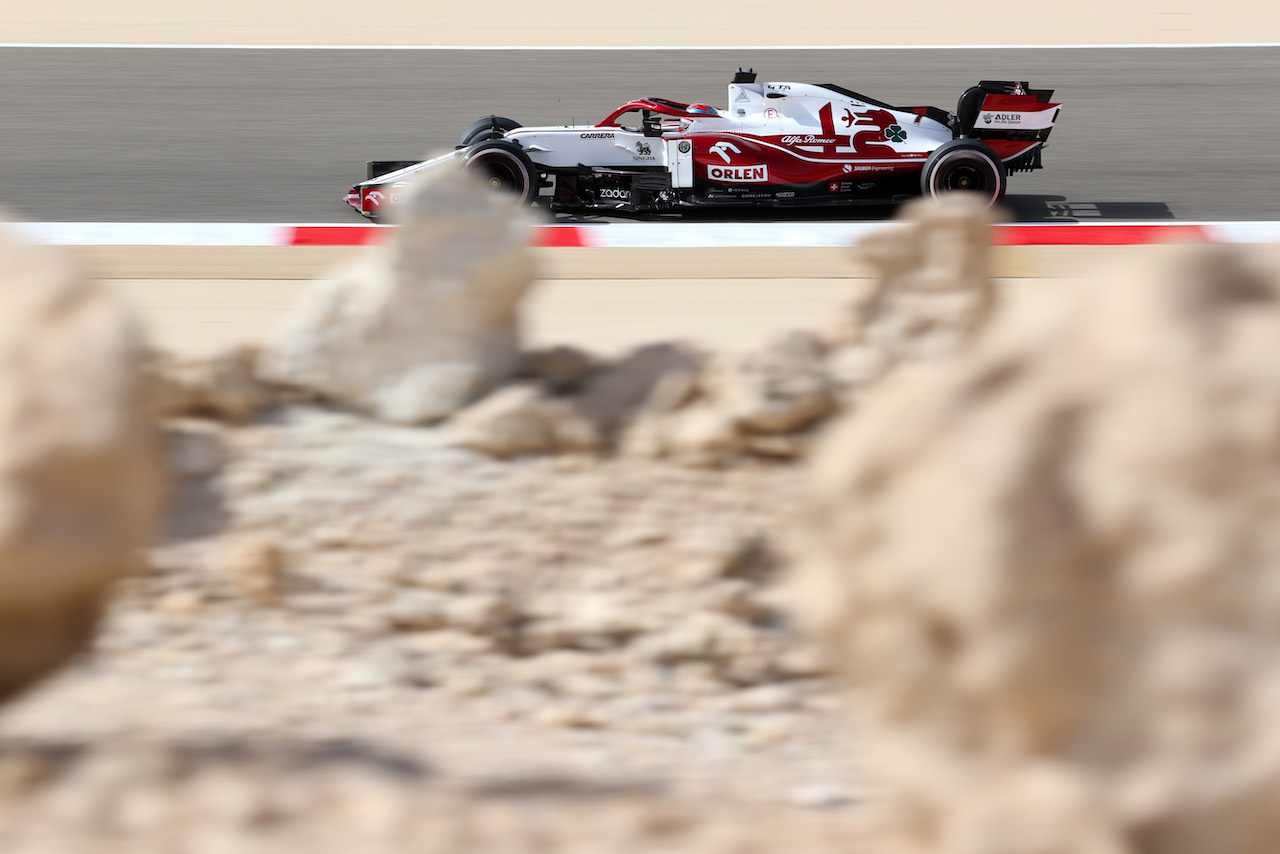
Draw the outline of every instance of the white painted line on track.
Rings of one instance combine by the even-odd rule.
[[[1162,49],[1279,48],[1280,42],[1160,43],[1002,44],[806,45],[566,45],[336,45],[284,44],[220,44],[82,43],[37,43],[11,42],[0,44],[0,48],[25,49],[178,50],[383,51],[696,51],[907,51],[934,50],[1092,50],[1115,49],[1131,50]]]
[[[1243,221],[1241,222],[1224,222],[1204,223],[1203,226],[1211,238],[1216,242],[1253,243],[1272,243],[1280,241],[1280,222],[1270,221],[1261,221],[1251,222]]]
[[[834,247],[850,245],[855,239],[872,231],[901,225],[889,222],[808,223],[700,223],[693,226],[677,223],[639,223],[607,224],[602,231],[594,231],[600,226],[590,225],[582,227],[589,240],[593,237],[599,241],[598,245],[614,248],[655,248]]]

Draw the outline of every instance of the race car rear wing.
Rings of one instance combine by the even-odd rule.
[[[1051,102],[1053,89],[1032,89],[1027,82],[1011,81],[981,81],[978,85],[967,90],[961,95],[957,105],[957,135],[980,139],[989,138],[1045,140],[1057,119],[1061,104]]]
[[[1006,156],[1005,167],[1009,172],[1030,171],[1041,168],[1043,150],[1061,109],[1061,104],[1052,102],[1053,89],[1032,89],[1026,81],[981,81],[978,85],[965,91],[959,99],[952,129],[954,136],[986,141],[988,145],[1003,151],[1017,151],[1016,155]]]
[[[1032,89],[1027,81],[980,81],[977,87],[990,94],[1025,95],[1034,96],[1039,103],[1047,103],[1051,100],[1054,89]]]

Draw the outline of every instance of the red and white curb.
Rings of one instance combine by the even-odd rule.
[[[867,233],[894,225],[882,222],[864,223],[707,223],[663,222],[541,225],[534,229],[533,246],[551,247],[640,248],[837,247],[855,244]],[[32,239],[56,245],[95,246],[275,247],[291,246],[357,246],[381,242],[395,227],[357,224],[126,223],[16,223],[16,227]],[[1171,243],[1260,243],[1280,241],[1280,221],[1256,222],[1035,223],[997,225],[993,232],[993,244],[1005,246],[1111,246]]]

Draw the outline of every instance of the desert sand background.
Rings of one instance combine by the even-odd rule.
[[[799,8],[757,1],[730,5],[652,0],[639,6],[572,0],[494,5],[392,0],[372,6],[333,1],[275,0],[264,2],[197,0],[179,4],[159,4],[149,0],[121,0],[111,4],[74,0],[35,4],[5,0],[0,6],[5,42],[256,44],[706,46],[769,45],[897,45],[1264,42],[1280,40],[1280,22],[1268,6],[1255,0],[1229,0],[1216,4],[1178,0],[1131,0],[1122,4],[1093,0],[1064,4],[1019,4],[1002,11],[959,3],[932,2],[905,10],[900,5],[814,0]]]
[[[542,280],[524,310],[526,337],[532,346],[569,344],[597,352],[614,354],[649,341],[669,339],[693,340],[717,350],[743,351],[789,329],[814,327],[867,284],[870,272],[852,248],[721,250],[536,249]],[[312,281],[360,250],[322,247],[268,249],[141,247],[83,247],[81,261],[144,315],[157,347],[196,356],[262,339]],[[1149,247],[1001,247],[994,251],[995,272],[1004,286],[1061,287],[1098,265],[1120,263],[1156,251]]]

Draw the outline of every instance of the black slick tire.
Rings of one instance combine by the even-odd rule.
[[[483,140],[494,139],[499,139],[508,131],[521,127],[519,123],[511,119],[497,116],[486,116],[475,121],[463,131],[458,141],[457,148],[465,148]]]
[[[921,193],[927,197],[936,197],[952,192],[969,192],[984,198],[988,207],[995,205],[1003,198],[1007,189],[1007,171],[1000,160],[988,146],[973,140],[957,139],[945,143],[933,152],[926,162],[921,174]]]
[[[503,140],[490,140],[474,146],[465,155],[464,164],[467,169],[475,171],[484,183],[496,191],[510,193],[523,203],[530,203],[537,197],[540,185],[540,175],[530,158],[516,143]]]

